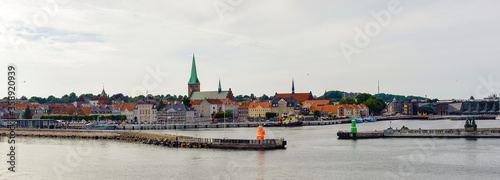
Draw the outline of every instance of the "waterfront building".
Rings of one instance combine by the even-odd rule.
[[[222,111],[222,101],[219,99],[205,99],[201,100],[191,100],[192,108],[195,110],[194,115],[196,121],[198,122],[207,121],[211,120],[212,116],[211,117],[212,113],[216,113]]]
[[[241,120],[247,120],[249,116],[248,110],[250,103],[251,102],[245,102],[245,103],[241,105],[238,109],[238,118]]]
[[[134,109],[136,105],[135,103],[131,103],[127,104],[124,104],[120,110],[122,115],[126,115],[127,119],[127,121],[131,121],[134,120]]]
[[[111,108],[106,105],[102,105],[94,107],[93,107],[90,113],[90,115],[104,115],[102,116],[112,115],[112,108]]]
[[[191,123],[195,122],[194,119],[194,110],[181,103],[170,103],[170,102],[158,110],[157,115],[159,121],[165,122],[170,124],[173,123]]]
[[[231,110],[233,114],[233,117],[231,118],[237,119],[239,117],[238,110],[240,106],[237,102],[229,99],[220,99],[220,100],[222,103],[222,111],[225,112],[227,110]]]
[[[157,121],[157,107],[158,101],[157,101],[153,99],[148,99],[144,100],[139,100],[135,106],[134,109],[134,121],[141,122],[152,122]]]
[[[112,114],[115,115],[119,115],[121,114],[121,110],[123,106],[123,104],[114,104],[116,105],[112,105]]]
[[[279,98],[281,97],[274,97],[272,101],[272,105],[271,110],[272,112],[276,112],[278,117],[288,116],[289,115],[294,114],[295,109],[299,103],[297,100],[291,97]]]
[[[272,103],[270,102],[250,102],[248,109],[248,113],[249,117],[257,118],[261,118],[266,117],[265,114],[267,112],[271,112],[271,107]]]

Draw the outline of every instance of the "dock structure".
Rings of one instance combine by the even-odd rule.
[[[64,129],[34,129],[16,128],[14,136],[29,137],[61,138],[86,139],[99,139],[120,140],[132,142],[139,142],[145,144],[160,145],[170,147],[193,148],[207,148],[230,149],[256,150],[284,149],[287,143],[283,138],[275,139],[258,140],[238,139],[227,139],[205,138],[197,138],[186,136],[178,136],[166,134],[153,133],[149,132],[131,131],[98,130],[86,130]],[[0,128],[0,136],[11,136],[13,131],[8,128]]]
[[[391,127],[383,131],[363,132],[357,132],[355,125],[354,121],[350,132],[339,131],[337,135],[339,139],[351,139],[374,138],[435,138],[500,138],[500,128],[478,128],[474,117],[471,119],[466,118],[465,124],[463,129],[410,129],[404,126],[400,129],[394,129]]]

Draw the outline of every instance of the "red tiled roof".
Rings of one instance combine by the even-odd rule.
[[[313,106],[318,105],[316,106],[321,106],[330,104],[330,100],[326,100],[319,99],[315,100],[306,100],[301,103],[304,104],[311,104]]]
[[[82,110],[85,115],[91,114],[90,113],[93,108],[94,107],[81,107],[80,109]]]
[[[237,102],[229,99],[220,99],[221,102],[226,105],[239,105]]]
[[[126,111],[124,110],[133,111],[134,108],[136,104],[134,103],[130,103],[128,104],[124,104],[122,108],[121,107],[121,111]]]
[[[248,108],[250,107],[248,106],[252,103],[248,102],[246,103],[242,105],[241,104],[239,108],[243,109]]]
[[[273,97],[284,98],[289,97],[293,97],[295,99],[300,101],[313,100],[313,97],[311,92],[309,93],[294,93],[293,95],[290,93],[275,93],[275,96]]]
[[[60,106],[53,108],[51,112],[51,114],[60,114],[62,109],[64,108],[62,107],[58,107]]]
[[[219,99],[204,99],[208,101],[206,102],[209,102],[211,104],[222,104],[222,101]]]
[[[249,108],[255,108],[259,106],[261,106],[263,108],[271,108],[271,104],[273,103],[270,102],[251,102],[249,106]]]
[[[202,103],[202,101],[200,100],[192,100],[190,101],[191,105],[198,105]]]
[[[77,109],[74,105],[70,104],[68,105],[64,108],[61,110],[60,114],[68,114],[68,115],[73,113],[73,112],[77,110]]]
[[[113,107],[113,109],[116,108],[120,108],[120,109],[125,105],[121,104],[116,104],[118,105],[113,105],[112,109]]]

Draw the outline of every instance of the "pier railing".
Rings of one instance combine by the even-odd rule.
[[[183,142],[202,143],[222,144],[234,143],[239,144],[276,144],[276,141],[279,140],[283,141],[285,139],[274,139],[258,140],[238,139],[225,139],[205,138],[186,138],[178,137],[177,141]]]

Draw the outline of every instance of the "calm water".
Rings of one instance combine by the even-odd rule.
[[[349,130],[350,124],[325,126],[309,126],[289,128],[266,128],[266,137],[284,137],[288,142],[287,149],[267,151],[241,151],[206,149],[180,149],[114,141],[52,139],[46,138],[17,138],[17,158],[16,173],[7,172],[7,163],[0,164],[0,179],[404,179],[500,179],[498,168],[500,164],[500,141],[496,139],[388,139],[342,140],[336,139],[337,130]],[[213,137],[220,138],[226,136],[230,138],[255,138],[258,128],[229,128],[227,129],[205,129],[160,131],[164,133],[202,137]],[[393,127],[409,126],[411,128],[461,128],[465,122],[448,120],[432,121],[403,120],[391,122]],[[382,122],[358,124],[359,131],[385,129],[391,124],[387,121]],[[478,121],[478,127],[500,127],[500,121]],[[1,138],[0,143],[0,152],[9,153],[6,138]],[[8,159],[3,155],[4,162]]]

